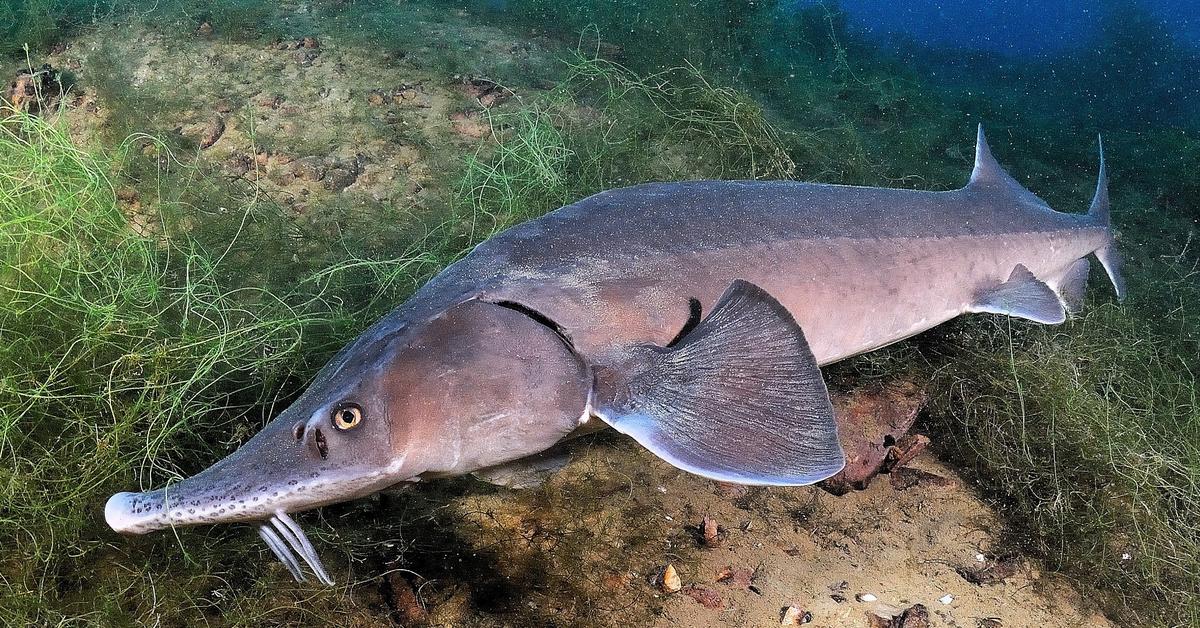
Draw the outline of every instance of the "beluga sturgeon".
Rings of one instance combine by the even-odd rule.
[[[1000,168],[980,128],[970,181],[960,189],[935,192],[780,181],[698,181],[645,184],[602,192],[495,235],[449,267],[333,357],[296,401],[235,452],[192,478],[149,492],[115,494],[105,506],[106,521],[117,532],[138,534],[175,526],[227,522],[256,523],[261,537],[297,579],[305,580],[302,559],[321,582],[333,583],[312,545],[290,514],[421,480],[472,473],[502,477],[573,435],[611,425],[672,465],[713,480],[754,485],[809,485],[839,472],[845,461],[820,366],[899,341],[968,312],[999,313],[1047,324],[1063,323],[1080,306],[1094,253],[1121,299],[1126,292],[1110,223],[1103,146],[1094,198],[1087,214],[1058,213]]]

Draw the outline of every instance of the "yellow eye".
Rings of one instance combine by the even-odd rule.
[[[362,409],[358,406],[353,404],[344,404],[339,406],[334,410],[331,418],[333,423],[336,428],[343,431],[353,429],[362,421],[363,415]]]

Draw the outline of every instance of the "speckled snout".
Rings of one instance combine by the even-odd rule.
[[[125,534],[142,534],[165,528],[210,523],[265,520],[279,509],[289,510],[284,505],[288,500],[280,498],[297,492],[282,488],[274,489],[266,485],[252,486],[196,486],[195,482],[201,475],[170,487],[141,493],[123,492],[115,494],[107,501],[104,514],[106,522],[114,531]],[[288,488],[299,487],[297,483]]]

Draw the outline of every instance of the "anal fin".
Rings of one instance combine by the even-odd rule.
[[[714,480],[751,485],[808,485],[837,473],[846,462],[839,442],[831,404],[822,376],[802,331],[789,312],[765,291],[749,282],[737,280],[727,289],[708,316],[670,347],[635,346],[620,363],[600,369],[593,403],[596,415],[661,458],[682,469]]]
[[[1018,264],[1005,282],[980,294],[969,311],[980,313],[992,313],[1009,315],[1045,324],[1060,324],[1066,320],[1066,311],[1056,292],[1046,284],[1035,277],[1024,265]]]
[[[1090,268],[1090,262],[1085,258],[1081,258],[1070,265],[1058,283],[1057,290],[1069,314],[1076,314],[1082,310]]]

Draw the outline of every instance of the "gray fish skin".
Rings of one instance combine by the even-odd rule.
[[[1041,308],[1066,312],[1061,302],[1082,289],[1079,259],[1096,252],[1121,296],[1123,289],[1109,221],[1103,160],[1092,209],[1086,214],[1057,213],[1007,175],[991,155],[980,129],[972,182],[957,191],[933,192],[788,182],[712,181],[649,184],[603,192],[498,234],[449,267],[334,357],[297,401],[236,452],[204,472],[162,490],[114,495],[105,507],[106,521],[118,532],[141,533],[172,526],[233,521],[262,522],[277,516],[366,495],[403,482],[470,473],[534,455],[581,431],[597,428],[596,374],[628,365],[650,345],[667,347],[695,317],[693,300],[708,313],[736,279],[750,282],[784,308],[802,332],[800,356],[825,364],[890,344],[972,311],[999,311],[987,298],[1012,278],[1027,277],[1052,299]],[[360,411],[361,423],[343,431],[335,420],[350,403]]]

